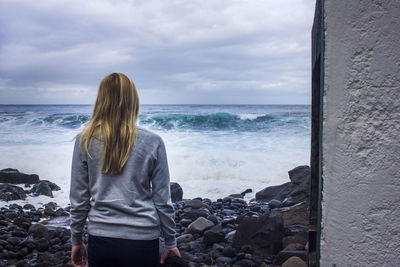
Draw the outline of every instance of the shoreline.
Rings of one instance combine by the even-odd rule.
[[[256,197],[249,202],[243,199],[246,194],[250,193],[251,189],[225,196],[213,201],[207,198],[182,199],[183,191],[179,184],[171,182],[171,196],[175,210],[175,217],[178,247],[183,258],[169,258],[164,266],[233,266],[281,266],[287,262],[294,262],[299,266],[307,266],[308,256],[307,248],[308,244],[308,203],[310,175],[308,166],[299,166],[289,172],[290,182],[280,185],[267,187],[256,193]],[[38,207],[28,203],[22,206],[14,203],[6,204],[0,208],[0,260],[0,267],[13,265],[18,266],[72,266],[70,262],[70,254],[69,207],[60,207],[54,202],[50,202]],[[49,182],[43,188],[43,192],[48,194],[52,192]],[[23,192],[34,192],[33,187],[39,187],[35,184]],[[4,194],[0,192],[0,197],[4,198]],[[1,187],[8,184],[2,182]]]

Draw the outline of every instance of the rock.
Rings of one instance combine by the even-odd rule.
[[[53,197],[53,195],[52,191],[56,191],[60,190],[60,187],[54,183],[51,182],[46,180],[44,180],[35,184],[29,192],[36,196],[39,195],[45,195],[51,197]]]
[[[284,235],[283,220],[279,217],[271,217],[264,215],[259,217],[253,216],[245,216],[239,224],[233,239],[233,246],[240,249],[243,245],[247,244],[252,246],[255,254],[262,255],[274,254],[282,249],[282,239]]]
[[[58,186],[58,185],[47,180],[42,180],[38,183],[47,183],[45,184],[49,185],[50,189],[53,191],[58,191],[62,189]]]
[[[306,267],[308,266],[301,258],[294,256],[292,256],[282,264],[282,267]]]
[[[228,246],[224,248],[222,252],[223,255],[227,257],[231,257],[231,258],[235,256],[236,255],[235,250],[233,247],[229,246]]]
[[[227,197],[232,198],[239,198],[239,199],[243,198],[243,195],[241,194],[231,194]]]
[[[203,237],[203,242],[206,246],[211,245],[218,242],[224,241],[225,234],[224,233],[222,230],[222,229],[221,225],[217,225],[204,232]]]
[[[28,203],[29,204],[25,204],[23,207],[23,209],[35,210],[35,207],[33,205]]]
[[[193,200],[189,200],[185,202],[185,207],[188,206],[193,208],[194,209],[198,209],[202,207],[204,206],[202,205],[204,205],[202,201],[197,199],[191,199]]]
[[[211,221],[203,217],[199,217],[193,222],[189,225],[185,232],[190,234],[201,233],[210,228],[215,224]]]
[[[307,259],[308,253],[307,251],[301,251],[295,250],[297,251],[288,251],[282,250],[284,251],[281,251],[275,256],[274,265],[281,265],[290,258],[294,256],[298,257],[299,258],[304,261],[308,260]]]
[[[296,185],[298,185],[304,182],[305,181],[310,180],[311,174],[311,170],[309,166],[303,165],[305,166],[299,166],[289,171],[289,177],[292,183]]]
[[[180,243],[184,243],[189,242],[194,240],[193,235],[191,234],[185,234],[183,235],[182,235],[176,238],[176,240],[178,244]]]
[[[268,187],[256,193],[256,200],[259,200],[267,202],[272,200],[273,199],[280,200],[278,201],[283,201],[289,194],[292,191],[293,185],[290,181],[281,185],[273,186]]]
[[[284,247],[288,246],[289,244],[296,243],[300,244],[304,247],[308,240],[307,237],[304,237],[304,234],[298,234],[291,236],[287,236],[282,239],[282,243]]]
[[[8,201],[13,200],[24,200],[26,199],[26,195],[24,191],[21,187],[16,186],[7,184],[0,184],[0,200]]]
[[[249,259],[240,259],[239,261],[235,262],[235,264],[240,266],[243,267],[255,267],[258,265],[255,262]]]
[[[39,182],[39,176],[35,174],[30,175],[23,173],[19,172],[17,169],[8,168],[0,170],[0,183],[22,184],[33,184]]]
[[[245,194],[253,192],[252,191],[252,189],[248,188],[250,189],[247,189],[241,193],[239,193],[243,196],[245,196]]]
[[[45,226],[39,223],[31,225],[28,231],[28,233],[32,235],[32,236],[36,238],[40,238],[44,236],[45,232],[49,231],[47,230],[49,229]]]
[[[218,218],[217,217],[213,215],[209,215],[208,217],[207,215],[207,219],[213,222],[215,225],[218,224]]]
[[[272,199],[272,200],[268,202],[269,207],[272,209],[280,207],[282,205],[281,201],[274,199]]]
[[[216,261],[218,263],[222,265],[226,265],[232,262],[232,258],[223,256],[221,256],[217,258]]]
[[[309,208],[308,203],[304,202],[290,207],[286,207],[272,210],[271,215],[274,216],[279,216],[283,218],[284,226],[286,227],[295,224],[299,224],[307,226],[309,223]]]
[[[43,183],[39,182],[40,183],[35,184],[31,190],[30,189],[30,193],[31,193],[36,196],[41,195],[49,196],[49,197],[53,198],[53,194],[51,189],[49,185],[47,183]]]
[[[207,218],[210,214],[210,213],[207,209],[203,208],[199,209],[193,209],[189,208],[189,210],[185,211],[182,217],[186,219],[189,219],[193,221],[200,217],[202,217]]]
[[[35,241],[35,245],[37,250],[41,252],[44,252],[49,249],[50,244],[49,243],[45,238],[41,238],[41,239]]]
[[[181,224],[182,225],[186,227],[193,221],[191,219],[187,219],[183,218],[183,220],[182,218],[180,222]]]
[[[171,198],[172,202],[182,201],[183,193],[183,191],[181,187],[178,183],[174,182],[171,182],[170,184]]]
[[[236,232],[236,230],[234,230],[229,232],[225,235],[225,239],[229,242],[231,242],[233,239]]]
[[[305,248],[305,246],[303,244],[299,243],[290,243],[292,244],[288,244],[283,250],[293,251],[294,250],[304,250]]]

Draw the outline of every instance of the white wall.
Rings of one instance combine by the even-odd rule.
[[[325,0],[324,10],[325,14],[325,79],[323,109],[323,125],[322,170],[323,174],[321,254],[321,266],[400,266],[400,38],[400,1],[390,0],[351,1],[347,0]]]

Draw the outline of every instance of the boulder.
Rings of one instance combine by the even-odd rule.
[[[214,226],[214,223],[211,221],[203,217],[199,217],[193,222],[189,225],[185,232],[186,233],[194,234],[197,233],[202,233],[206,230]]]
[[[224,241],[225,235],[222,228],[220,224],[219,224],[204,232],[203,237],[203,242],[206,246],[211,245],[218,242]]]
[[[281,185],[273,186],[268,187],[256,193],[256,200],[265,202],[269,202],[272,200],[276,201],[281,201],[283,206],[291,206],[303,202],[309,202],[310,189],[311,173],[310,166],[299,166],[289,171],[289,177],[292,182],[285,183]]]
[[[174,182],[171,182],[170,184],[171,198],[172,202],[182,201],[183,193],[183,191],[181,187],[178,183]]]
[[[273,199],[281,201],[281,202],[289,195],[293,188],[293,184],[290,182],[288,182],[281,185],[273,186],[268,187],[256,193],[256,200],[266,201],[267,202],[273,200]]]
[[[29,174],[22,173],[15,169],[9,168],[4,169],[0,170],[0,183],[22,184],[34,184],[38,182],[39,182],[39,176],[35,174],[27,175]]]
[[[282,250],[284,251],[280,251],[275,257],[274,261],[274,265],[281,265],[285,262],[290,258],[295,256],[303,261],[307,261],[308,253],[307,251],[303,250],[304,251],[296,250],[292,251],[286,250]]]
[[[240,248],[244,245],[250,245],[254,249],[254,253],[260,255],[268,255],[275,254],[282,249],[282,239],[284,236],[284,231],[283,222],[280,217],[271,217],[267,215],[256,217],[258,216],[245,216],[240,222],[237,228],[233,241],[232,245],[237,248]]]
[[[300,258],[296,256],[293,256],[288,259],[282,264],[282,267],[307,267],[308,265]]]
[[[303,202],[301,203],[293,206],[281,208],[277,208],[271,211],[271,215],[274,216],[279,216],[283,218],[284,225],[285,227],[289,227],[291,225],[298,224],[307,226],[309,223],[309,207],[307,203]]]
[[[310,180],[311,174],[311,170],[309,166],[305,165],[301,166],[299,166],[293,169],[288,172],[289,176],[290,179],[293,184],[298,185],[304,182],[305,181]]]
[[[45,195],[50,197],[53,198],[52,188],[49,181],[40,181],[34,185],[30,191],[30,193],[31,193],[36,196],[41,195]]]
[[[25,200],[26,196],[25,192],[24,192],[23,188],[17,186],[6,184],[0,184],[0,200],[8,201],[13,200]]]

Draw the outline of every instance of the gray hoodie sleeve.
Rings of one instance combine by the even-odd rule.
[[[71,204],[70,215],[71,222],[70,226],[71,234],[71,238],[72,244],[82,244],[82,239],[83,229],[85,224],[90,207],[89,203],[90,200],[88,172],[88,165],[86,155],[82,155],[80,150],[79,145],[80,136],[76,138],[73,154],[71,173],[70,201]]]
[[[160,220],[160,226],[165,238],[165,247],[168,248],[176,247],[175,230],[175,223],[174,219],[175,213],[173,205],[172,205],[170,189],[170,181],[168,165],[166,151],[165,146],[162,139],[160,143],[157,150],[157,156],[154,168],[151,174],[152,194],[152,198],[158,213]]]

